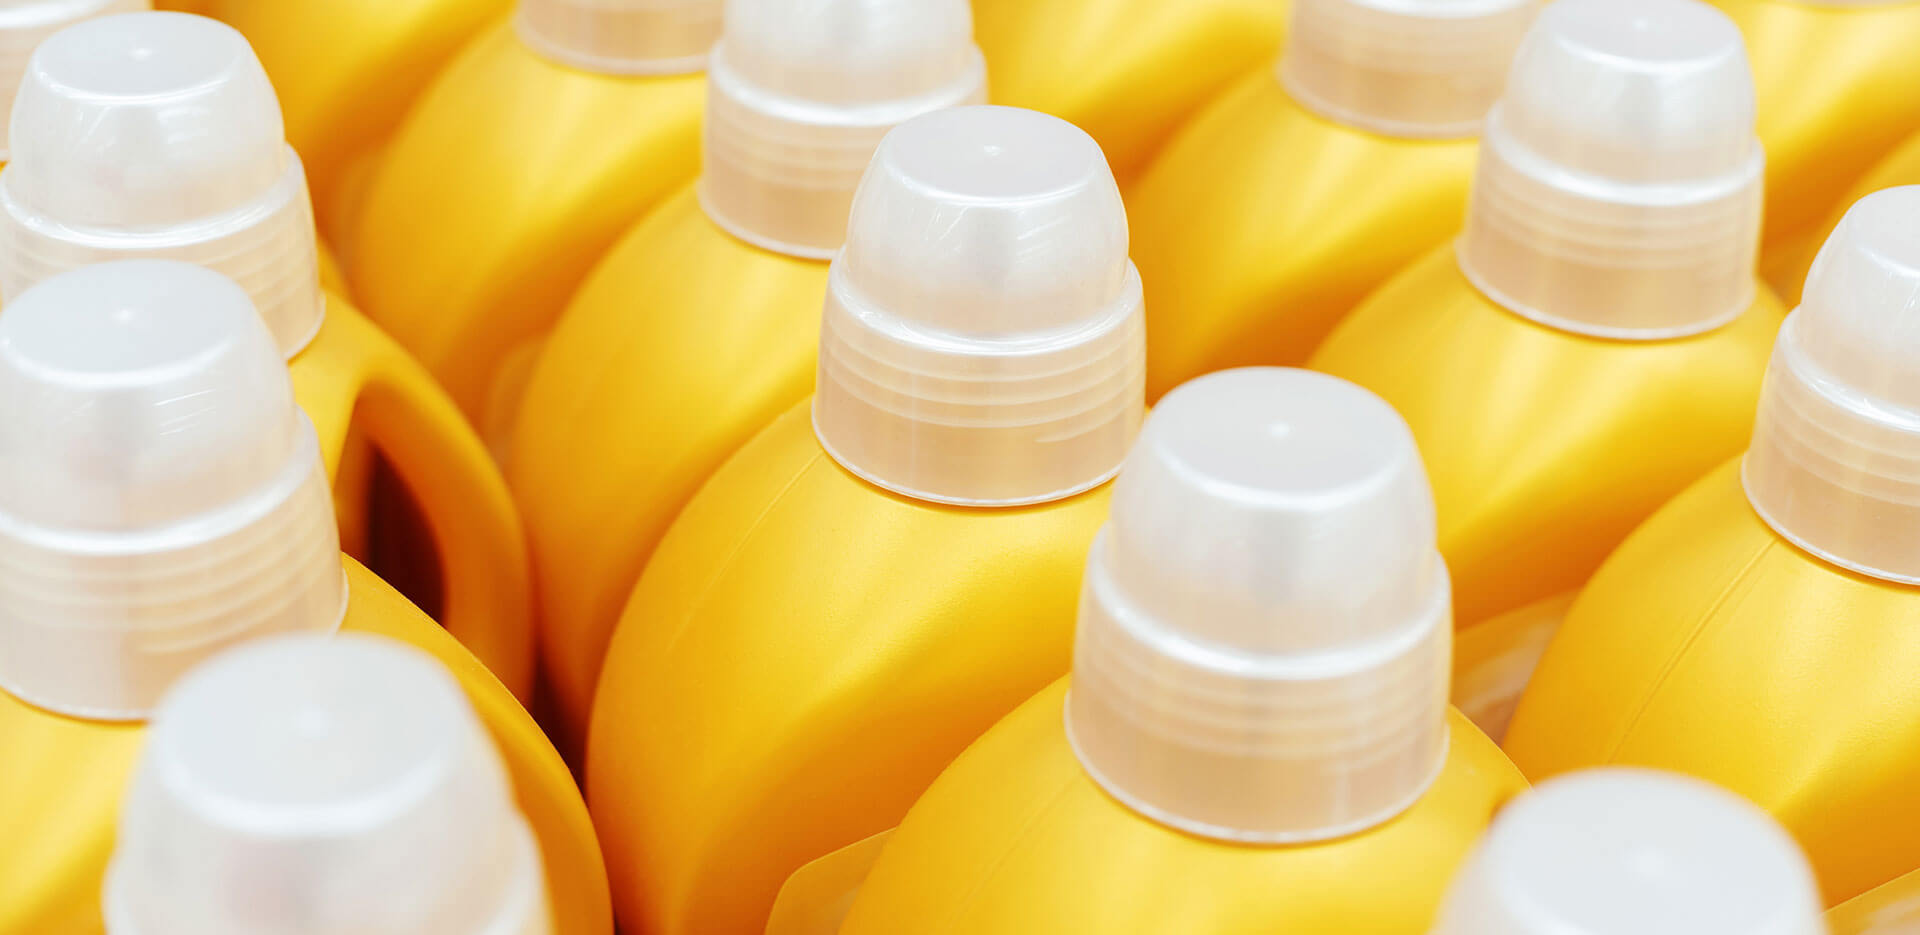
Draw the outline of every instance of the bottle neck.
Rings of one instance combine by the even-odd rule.
[[[715,223],[738,238],[764,249],[808,259],[829,260],[843,243],[852,198],[881,139],[895,126],[923,113],[985,101],[985,61],[975,49],[971,68],[957,80],[917,96],[852,105],[827,105],[778,93],[749,81],[730,64],[724,39],[714,46],[708,66],[707,114],[704,129],[703,174],[697,190],[704,210]]]
[[[247,292],[284,357],[291,359],[307,346],[324,321],[325,297],[319,282],[317,237],[303,166],[290,147],[285,147],[285,165],[267,191],[214,215],[185,222],[133,227],[95,227],[64,223],[41,209],[30,167],[17,163],[0,174],[0,296],[9,300],[35,284],[60,273],[98,263],[137,258],[178,260],[211,269],[232,279]]]
[[[1299,0],[1294,6],[1285,49],[1278,66],[1278,76],[1294,100],[1330,121],[1386,136],[1405,138],[1467,138],[1477,135],[1483,118],[1505,86],[1507,64],[1538,7],[1532,0],[1493,0],[1454,16],[1418,15],[1351,0]]]
[[[1516,314],[1568,332],[1620,340],[1662,340],[1710,331],[1736,319],[1753,302],[1763,196],[1764,157],[1757,145],[1743,167],[1722,176],[1671,184],[1641,184],[1578,173],[1536,154],[1506,130],[1502,104],[1489,113],[1465,229],[1456,247],[1461,272],[1486,296]]]
[[[1296,844],[1344,836],[1383,823],[1410,807],[1436,779],[1449,749],[1446,719],[1452,632],[1447,575],[1437,556],[1425,608],[1406,624],[1359,645],[1321,653],[1250,654],[1192,640],[1131,597],[1117,558],[1111,525],[1097,538],[1087,565],[1066,718],[1069,741],[1087,773],[1117,799],[1150,819],[1204,837],[1259,844]]]
[[[284,632],[332,632],[344,617],[346,597],[330,490],[312,425],[303,417],[283,469],[264,484],[214,508],[185,519],[137,530],[108,532],[42,526],[0,513],[0,623],[0,687],[26,702],[66,715],[103,720],[144,720],[179,677],[224,648],[255,637]]]
[[[664,75],[694,73],[704,69],[708,52],[721,33],[722,5],[718,0],[520,0],[514,22],[519,37],[531,50],[563,65],[608,75]]]
[[[1902,584],[1920,585],[1920,413],[1849,387],[1847,375],[1830,372],[1811,355],[1802,332],[1807,313],[1796,310],[1782,325],[1764,384],[1751,445],[1743,461],[1743,485],[1754,510],[1777,533],[1813,555],[1851,571]]]
[[[995,342],[975,336],[957,337],[934,327],[909,323],[878,311],[851,283],[842,264],[835,262],[825,303],[813,421],[821,446],[847,470],[887,490],[925,501],[972,506],[1012,506],[1060,500],[1098,486],[1116,475],[1144,417],[1144,325],[1141,283],[1130,262],[1119,298],[1104,315],[1058,331],[1022,334]]]

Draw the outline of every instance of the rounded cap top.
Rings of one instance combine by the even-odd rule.
[[[314,430],[294,404],[287,371],[246,294],[219,273],[168,261],[125,261],[92,266],[49,279],[12,301],[0,321],[0,461],[0,685],[31,702],[75,715],[118,718],[143,716],[171,680],[200,659],[237,639],[278,630],[330,630],[339,623],[343,597],[334,521]]]
[[[515,22],[518,34],[531,49],[562,64],[594,72],[617,75],[677,74],[701,71],[709,49],[721,33],[722,0],[519,0]]]
[[[1733,22],[1714,8],[1692,0],[1561,0],[1546,7],[1516,53],[1500,110],[1506,138],[1566,171],[1624,183],[1683,183],[1729,176],[1741,178],[1756,154],[1754,89],[1741,34]]]
[[[1542,11],[1516,53],[1505,93],[1488,115],[1467,227],[1459,246],[1461,269],[1486,295],[1518,314],[1562,330],[1622,340],[1660,340],[1712,330],[1736,318],[1752,303],[1763,191],[1764,156],[1754,130],[1754,90],[1740,31],[1726,15],[1697,0],[1559,0]]]
[[[293,402],[286,370],[245,293],[227,279],[203,268],[159,261],[125,261],[53,278],[17,298],[0,318],[0,395],[14,403],[0,408],[0,449],[13,455],[0,460],[0,511],[17,522],[99,532],[135,530],[185,520],[232,501],[237,493],[270,483],[281,471],[304,426]]]
[[[1114,796],[1149,817],[1196,834],[1259,843],[1318,841],[1367,828],[1403,811],[1426,789],[1445,760],[1451,593],[1437,546],[1433,499],[1409,427],[1385,401],[1339,378],[1302,370],[1251,368],[1210,374],[1175,389],[1154,409],[1116,484],[1111,518],[1090,553],[1083,591],[1067,725],[1075,750],[1091,776]]]
[[[45,38],[74,23],[91,17],[150,9],[150,0],[14,0],[0,6],[0,164],[9,159],[7,125],[10,121],[10,107],[31,54]]]
[[[12,113],[13,161],[0,178],[0,291],[8,300],[49,276],[85,265],[135,257],[176,259],[214,268],[241,283],[284,354],[290,358],[316,333],[324,313],[310,204],[301,165],[285,142],[281,116],[274,90],[247,41],[231,27],[199,16],[150,12],[98,18],[72,26],[45,40],[31,59]]]
[[[1920,207],[1920,185],[1878,191],[1853,204],[1824,246],[1810,270],[1801,306],[1791,314],[1778,335],[1744,469],[1746,490],[1757,512],[1784,537],[1820,557],[1854,571],[1903,583],[1920,584]]]
[[[256,641],[218,657],[181,680],[157,710],[126,798],[104,900],[109,931],[117,935],[349,935],[514,935],[547,931],[540,865],[524,820],[514,809],[502,764],[461,690],[441,665],[417,649],[377,636],[343,635],[337,638],[298,636]]]
[[[1127,256],[1127,224],[1117,187],[1097,144],[1076,126],[1036,112],[1002,107],[968,107],[930,113],[895,128],[881,143],[853,201],[846,246],[834,262],[825,312],[815,421],[822,443],[845,468],[883,487],[924,499],[979,506],[1049,501],[1096,486],[1116,472],[1143,414],[1144,344],[1140,282]]]
[[[1506,82],[1508,62],[1539,7],[1541,0],[1295,0],[1279,75],[1293,97],[1303,105],[1336,122],[1388,136],[1418,138],[1463,138],[1477,135],[1482,119]]]
[[[1436,935],[1823,935],[1821,903],[1809,864],[1790,836],[1762,811],[1719,787],[1671,773],[1603,768],[1550,780],[1508,806],[1497,818],[1453,886],[1435,930]]]
[[[1193,381],[1167,395],[1149,418],[1116,484],[1108,535],[1114,574],[1138,608],[1187,638],[1251,653],[1327,652],[1396,632],[1430,607],[1440,572],[1433,498],[1410,429],[1389,404],[1349,382],[1306,371],[1252,368],[1230,371]]]
[[[972,39],[971,7],[963,0],[727,0],[723,36],[727,64],[739,78],[774,93],[830,106],[905,100],[940,91],[975,72],[979,57]]]
[[[890,132],[875,154],[853,204],[845,252],[838,261],[846,283],[903,326],[950,331],[956,340],[985,339],[1071,327],[1107,315],[1124,296],[1129,283],[1128,225],[1120,194],[1101,148],[1082,130],[1060,119],[1034,111],[1003,107],[969,107],[928,114]]]
[[[220,214],[248,203],[273,186],[285,169],[287,157],[281,114],[273,88],[246,40],[230,27],[208,19],[177,13],[141,13],[92,20],[63,30],[40,45],[23,78],[13,113],[14,161],[7,174],[9,191],[26,207],[67,224],[86,227],[138,227],[176,224]]]
[[[701,199],[709,215],[725,229],[758,246],[807,258],[828,259],[844,242],[851,199],[881,139],[893,127],[923,113],[985,100],[985,62],[972,40],[971,6],[964,0],[731,0],[727,6],[726,33],[711,56]]]

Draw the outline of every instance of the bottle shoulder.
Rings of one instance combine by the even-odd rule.
[[[1200,838],[1154,823],[1109,797],[1082,771],[1065,738],[1062,709],[1070,684],[1063,679],[1011,714],[957,760],[915,807],[892,838],[857,900],[845,932],[860,935],[938,922],[987,933],[1043,930],[1142,933],[1184,930],[1268,932],[1287,926],[1333,925],[1384,932],[1423,933],[1452,873],[1499,806],[1525,788],[1524,780],[1493,744],[1456,713],[1450,713],[1451,746],[1439,780],[1407,813],[1358,835],[1310,845],[1258,847]],[[1396,881],[1390,892],[1376,885],[1382,878]]]

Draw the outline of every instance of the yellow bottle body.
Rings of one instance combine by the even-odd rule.
[[[1827,922],[1831,935],[1912,935],[1920,930],[1920,870],[1916,870],[1836,906],[1827,913]]]
[[[1498,808],[1527,786],[1495,745],[1455,712],[1451,715],[1448,760],[1434,784],[1407,812],[1377,827],[1343,838],[1310,845],[1258,847],[1202,838],[1160,825],[1119,804],[1090,779],[1068,745],[1062,712],[1069,682],[1065,678],[1035,696],[968,749],[920,800],[888,842],[841,930],[844,935],[968,932],[977,935],[1023,935],[1036,932],[1098,932],[1104,935],[1339,933],[1346,935],[1425,935],[1453,874]]]
[[[1763,286],[1745,314],[1726,326],[1689,338],[1642,342],[1599,340],[1538,324],[1498,306],[1474,288],[1459,270],[1451,245],[1437,250],[1384,286],[1342,324],[1315,355],[1309,366],[1365,386],[1395,406],[1411,426],[1434,489],[1440,548],[1453,579],[1456,619],[1460,628],[1580,586],[1630,530],[1665,501],[1746,445],[1782,308]]]
[[[1452,704],[1497,744],[1504,738],[1519,700],[1549,642],[1560,627],[1578,592],[1571,590],[1487,619],[1457,634],[1453,645]]]
[[[1821,224],[1852,185],[1902,139],[1920,129],[1920,54],[1920,2],[1861,4],[1801,2],[1797,0],[1710,0],[1742,28],[1756,85],[1758,129],[1767,157],[1767,195],[1762,274],[1792,305],[1801,284],[1794,272],[1820,246]]]
[[[1534,781],[1575,769],[1613,763],[1657,767],[1703,777],[1747,797],[1776,816],[1804,846],[1830,903],[1841,902],[1920,864],[1920,686],[1920,590],[1851,573],[1806,554],[1777,535],[1754,513],[1741,486],[1737,458],[1702,479],[1648,520],[1608,560],[1574,604],[1521,701],[1505,743],[1516,764]]]
[[[368,182],[347,264],[356,295],[369,315],[421,361],[472,419],[481,423],[494,380],[513,350],[546,334],[583,276],[625,229],[697,172],[704,75],[621,77],[588,73],[539,57],[503,22],[480,34],[421,96],[394,136]]]
[[[974,0],[975,36],[986,58],[994,102],[1054,113],[1082,127],[1100,143],[1117,177],[1124,182],[1140,169],[1181,123],[1246,71],[1273,59],[1286,26],[1288,0],[1005,0]]]
[[[1288,95],[1270,67],[1247,76],[1180,131],[1131,189],[1128,200],[1133,256],[1142,274],[1149,314],[1148,393],[1151,400],[1193,377],[1221,369],[1252,365],[1299,365],[1318,346],[1337,322],[1382,282],[1460,230],[1478,146],[1471,140],[1431,141],[1394,139],[1338,125],[1306,111]]]
[[[0,933],[11,935],[93,935],[102,932],[99,888],[112,847],[121,794],[141,746],[144,724],[80,720],[53,714],[0,692],[0,802]],[[519,806],[528,818],[543,854],[558,935],[610,935],[612,930],[606,881],[590,818],[563,761],[510,693],[441,629],[380,580],[350,560],[345,560],[349,601],[343,630],[378,634],[398,639],[431,653],[450,668],[501,751]]]
[[[369,511],[364,443],[382,452],[420,505],[429,527],[446,588],[442,616],[449,631],[476,654],[518,698],[530,698],[535,674],[536,640],[530,564],[523,529],[506,484],[481,442],[453,404],[418,363],[343,300],[329,296],[326,316],[315,338],[289,362],[296,400],[315,425],[329,477],[335,479],[336,511],[346,526],[360,525]]]
[[[342,201],[342,186],[357,160],[374,157],[419,93],[475,32],[508,12],[508,0],[212,0],[206,13],[229,23],[246,36],[272,80],[283,111],[287,137],[305,164],[320,228],[338,242],[351,233],[342,216],[351,210]]]
[[[683,505],[730,454],[812,391],[828,264],[765,251],[731,236],[708,219],[690,186],[668,200],[623,239],[587,279],[546,344],[524,396],[507,463],[508,477],[527,523],[541,589],[543,655],[566,726],[581,741],[606,645],[645,563]]]
[[[658,548],[612,638],[593,713],[586,772],[623,926],[656,935],[760,935],[779,887],[802,864],[894,825],[945,765],[993,722],[1068,669],[1081,573],[1095,532],[1106,518],[1108,487],[1035,506],[999,509],[954,508],[895,496],[852,476],[822,450],[812,431],[809,404],[802,402],[753,439],[696,495]]]

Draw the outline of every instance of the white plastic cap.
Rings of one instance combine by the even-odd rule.
[[[1477,135],[1487,111],[1502,92],[1512,55],[1540,7],[1540,0],[1294,0],[1286,46],[1277,69],[1280,79],[1296,102],[1332,121],[1387,136],[1410,138],[1465,138]]]
[[[8,132],[5,124],[22,75],[35,48],[50,35],[71,24],[91,17],[151,9],[150,0],[10,0],[0,3],[0,164],[8,160]]]
[[[532,50],[559,63],[587,71],[613,75],[660,75],[699,72],[705,67],[708,52],[721,32],[722,0],[520,0],[514,21],[519,38]]]
[[[1854,571],[1902,583],[1920,584],[1920,185],[1877,191],[1853,205],[1823,247],[1810,271],[1800,307],[1788,317],[1777,338],[1743,472],[1746,491],[1756,511],[1784,537],[1817,556]]]
[[[1446,718],[1451,642],[1450,587],[1436,544],[1435,508],[1410,428],[1386,402],[1347,381],[1301,369],[1253,368],[1212,373],[1173,390],[1154,409],[1116,484],[1110,522],[1096,539],[1086,567],[1066,721],[1070,742],[1088,773],[1117,799],[1154,820],[1202,836],[1257,843],[1293,843],[1342,836],[1384,822],[1413,804],[1439,773],[1449,745]]]
[[[157,710],[122,808],[118,836],[103,895],[106,930],[113,935],[543,935],[551,930],[541,864],[529,827],[514,806],[502,761],[453,677],[434,658],[398,642],[366,634],[335,637],[293,636],[255,642],[222,655],[184,678]]]
[[[971,8],[966,0],[728,0],[725,34],[710,60],[701,203],[717,225],[762,248],[807,258],[827,259],[843,244],[851,199],[879,141],[893,127],[925,112],[985,101],[985,61],[972,40]]]
[[[1576,773],[1548,781],[1501,811],[1451,887],[1434,935],[1824,935],[1821,902],[1810,866],[1791,837],[1769,815],[1731,793],[1697,779],[1656,771],[1610,768]]]
[[[197,266],[162,261],[123,261],[56,276],[14,299],[0,320],[0,506],[0,687],[28,702],[65,714],[102,719],[143,718],[178,676],[216,651],[243,639],[283,631],[331,631],[341,621],[346,597],[333,510],[314,429],[293,402],[288,373],[245,293],[225,278]]]
[[[814,425],[823,447],[846,469],[882,487],[923,500],[977,506],[1017,505],[1058,499],[1098,486],[1117,472],[1144,412],[1144,329],[1141,281],[1128,256],[1127,222],[1115,181],[1098,145],[1081,130],[1055,117],[1016,108],[979,106],[938,111],[906,122],[884,137],[854,199],[846,246],[832,265],[823,319]]]
[[[285,142],[277,98],[253,51],[238,31],[212,20],[179,13],[137,13],[96,19],[67,28],[41,44],[29,64],[12,113],[13,161],[0,176],[0,295],[8,300],[49,276],[92,263],[135,258],[180,260],[206,266],[233,278],[248,292],[286,358],[300,351],[319,328],[324,312],[311,207],[301,163]]]
[[[1713,330],[1739,316],[1753,301],[1763,190],[1764,155],[1754,132],[1754,90],[1740,31],[1724,14],[1697,0],[1559,0],[1542,11],[1516,55],[1505,95],[1488,115],[1465,233],[1458,243],[1459,267],[1484,294],[1515,313],[1562,330],[1616,339],[1656,340]]]

